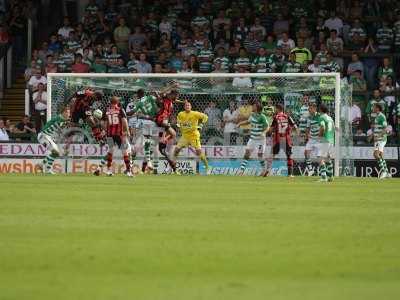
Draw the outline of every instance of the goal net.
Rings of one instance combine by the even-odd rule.
[[[244,126],[237,128],[235,122],[249,117],[251,102],[258,100],[263,104],[265,114],[270,121],[275,111],[275,105],[282,104],[286,112],[290,114],[300,129],[298,133],[293,133],[295,172],[301,173],[304,166],[304,132],[307,115],[307,105],[311,103],[324,104],[328,107],[330,116],[335,120],[336,133],[335,138],[335,174],[343,176],[353,174],[353,163],[351,158],[352,142],[352,135],[350,115],[351,100],[351,86],[341,82],[339,73],[287,73],[267,74],[254,73],[234,74],[228,73],[131,74],[69,74],[53,73],[48,75],[48,119],[59,112],[61,108],[68,104],[74,93],[83,89],[90,88],[101,92],[103,98],[93,104],[93,109],[104,109],[108,104],[112,96],[119,96],[125,108],[136,101],[136,91],[142,89],[148,94],[161,91],[168,86],[176,85],[180,100],[187,100],[192,103],[193,109],[206,113],[210,119],[202,131],[202,140],[207,156],[221,166],[225,164],[225,170],[229,170],[228,161],[234,166],[233,161],[240,161],[249,136],[249,128]],[[174,115],[183,109],[183,105],[176,104],[174,108]],[[183,153],[188,159],[193,158],[193,152],[188,151]],[[270,155],[271,149],[267,142],[266,156]],[[283,160],[285,156],[283,151],[277,157]],[[170,122],[175,125],[174,116]]]

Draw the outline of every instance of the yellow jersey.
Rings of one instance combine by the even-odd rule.
[[[203,123],[207,123],[208,117],[206,114],[196,111],[191,111],[189,112],[183,111],[178,114],[177,119],[177,123],[180,128],[183,137],[188,138],[196,138],[200,136],[200,134],[198,130],[199,122],[200,120],[202,124]]]

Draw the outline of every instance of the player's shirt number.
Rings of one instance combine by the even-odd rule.
[[[117,114],[109,114],[108,117],[108,121],[110,125],[118,125],[120,120],[119,119],[119,115]]]

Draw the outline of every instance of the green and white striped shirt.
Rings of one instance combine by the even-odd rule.
[[[59,132],[66,123],[67,122],[62,115],[57,115],[45,124],[41,132],[42,133],[52,137],[58,134]]]
[[[254,140],[260,140],[265,138],[264,132],[267,128],[268,130],[269,124],[267,118],[264,114],[260,113],[252,113],[249,118],[250,126],[251,124],[250,134],[250,138]]]
[[[373,130],[374,140],[375,142],[380,141],[386,142],[387,140],[387,133],[386,135],[387,123],[386,116],[381,112],[375,117],[374,122],[374,126]]]
[[[308,119],[307,126],[308,129],[309,127],[310,139],[315,141],[319,140],[320,122],[320,117],[319,113],[315,113],[314,115],[310,115]]]

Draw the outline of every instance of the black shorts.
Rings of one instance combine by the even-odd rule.
[[[73,123],[79,124],[80,120],[85,121],[88,117],[92,115],[91,111],[87,109],[82,109],[73,113],[71,117]]]
[[[282,145],[278,142],[273,145],[272,150],[273,155],[275,155],[279,154],[280,150],[280,145]],[[291,145],[287,143],[284,144],[286,144],[285,151],[287,157],[290,157],[292,154],[292,145]]]
[[[115,135],[113,136],[107,136],[107,145],[110,147],[114,147],[112,146],[117,145],[120,150],[122,145],[122,140],[121,136]]]

